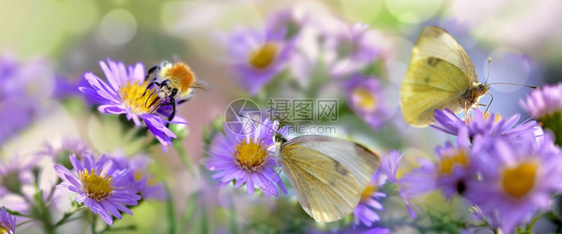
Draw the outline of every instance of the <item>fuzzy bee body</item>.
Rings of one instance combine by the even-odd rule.
[[[189,100],[196,94],[194,88],[198,88],[207,89],[207,84],[196,77],[195,74],[188,65],[182,62],[176,62],[172,63],[165,61],[158,65],[151,67],[148,71],[145,80],[151,80],[146,89],[145,96],[149,90],[153,90],[149,95],[157,95],[159,100],[162,100],[162,106],[167,105],[172,106],[172,110],[168,118],[169,122],[174,118],[176,110],[176,105],[180,104]]]

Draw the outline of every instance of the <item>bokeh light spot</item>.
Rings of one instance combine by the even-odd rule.
[[[386,0],[385,2],[388,9],[392,15],[401,21],[407,23],[415,24],[427,20],[436,14],[440,8],[442,4],[442,0],[428,0],[424,1],[410,0]]]
[[[137,28],[137,23],[135,17],[128,11],[120,9],[116,9],[107,13],[102,19],[100,27],[101,33],[104,39],[113,44],[118,45],[122,45],[130,41],[135,36]]]

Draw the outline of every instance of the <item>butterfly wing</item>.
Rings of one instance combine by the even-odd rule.
[[[462,106],[460,103],[460,96],[468,89],[469,85],[462,72],[455,66],[445,61],[439,60],[432,65],[428,64],[428,60],[419,60],[415,62],[411,62],[410,67],[405,77],[400,90],[401,101],[400,103],[403,116],[406,121],[411,125],[421,127],[430,124],[435,109],[450,109],[456,113],[462,110]]]
[[[456,42],[452,36],[442,29],[435,27],[426,27],[422,32],[412,52],[412,56],[408,70],[403,80],[400,92],[402,113],[406,122],[413,126],[422,127],[430,124],[435,109],[450,109],[456,113],[460,112],[463,108],[459,98],[467,91],[472,83],[478,81],[472,62],[462,47]]]
[[[432,26],[427,26],[421,33],[412,52],[412,60],[410,61],[425,60],[434,57],[447,62],[459,68],[466,77],[470,83],[478,81],[474,66],[471,59],[462,47],[448,32],[441,28]]]
[[[354,210],[360,199],[361,194],[378,167],[380,159],[378,155],[358,144],[340,139],[324,136],[314,136],[310,135],[298,137],[284,144],[281,151],[283,162],[282,167],[302,207],[311,217],[320,222],[330,222],[338,220],[347,216]]]

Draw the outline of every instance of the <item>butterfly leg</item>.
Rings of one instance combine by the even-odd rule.
[[[266,192],[269,187],[269,186],[273,184],[275,178],[279,178],[279,176],[281,172],[281,168],[279,166],[275,174],[263,188],[262,190]],[[275,185],[272,186],[275,187]]]
[[[491,97],[490,103],[488,105],[484,113],[487,113],[489,109],[490,105],[491,107],[491,103],[492,103],[494,98],[492,94],[491,96],[491,93],[487,92],[487,95],[488,93]]]
[[[469,109],[465,107],[464,110],[464,114],[463,121],[466,123],[464,124],[468,124],[469,120],[468,117],[467,119]]]

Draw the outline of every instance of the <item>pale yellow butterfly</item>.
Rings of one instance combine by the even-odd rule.
[[[273,138],[276,145],[276,161],[280,164],[294,191],[300,204],[305,211],[318,222],[331,222],[339,220],[351,214],[359,202],[362,193],[379,166],[380,158],[377,154],[360,144],[332,137],[319,135],[307,135],[297,137],[288,141],[281,134],[276,133]]]
[[[423,29],[413,49],[408,70],[403,80],[400,91],[400,105],[405,121],[413,126],[424,127],[431,123],[436,109],[449,109],[456,114],[464,110],[465,114],[478,105],[478,100],[489,91],[489,83],[479,83],[472,61],[464,50],[449,33],[438,27],[430,26]]]

